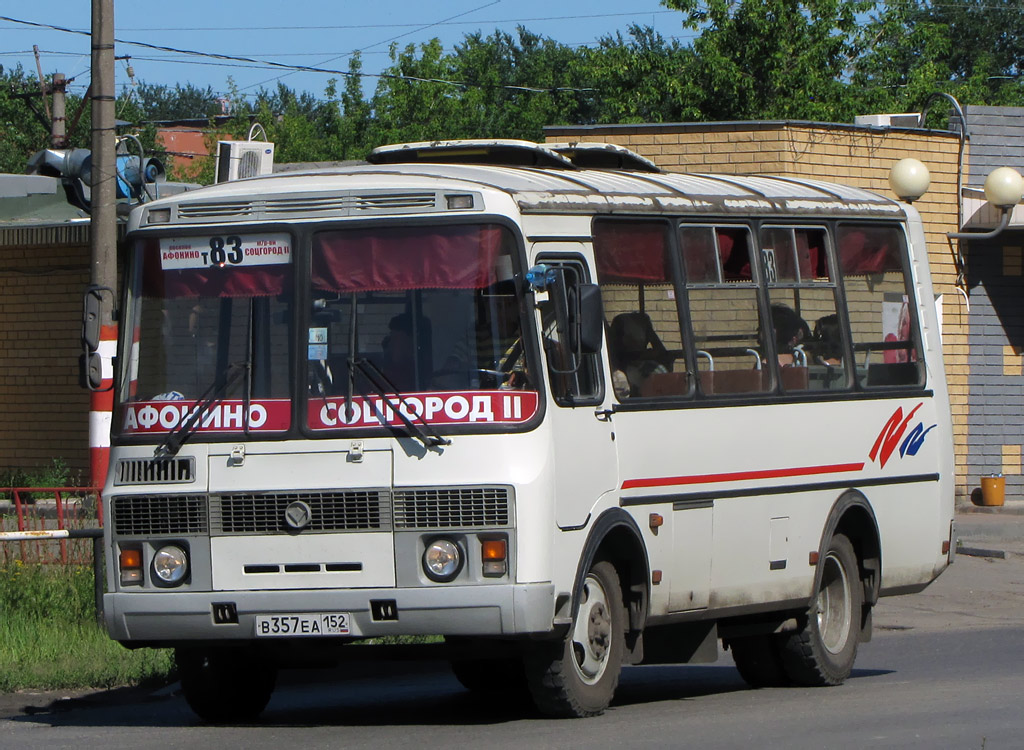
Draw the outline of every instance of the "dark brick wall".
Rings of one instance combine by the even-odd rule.
[[[1024,306],[1024,277],[1021,273],[1021,248],[1024,243],[1024,230],[1011,230],[988,242],[971,242],[969,248],[968,284],[970,289],[969,356],[968,480],[969,487],[977,487],[981,476],[1005,471],[1008,497],[1024,497],[1024,480],[1020,468],[1020,447],[1024,441]]]

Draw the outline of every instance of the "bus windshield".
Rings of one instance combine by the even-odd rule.
[[[186,425],[197,402],[216,395],[193,426],[198,433],[285,432],[291,427],[291,350],[292,240],[288,233],[265,233],[170,237],[138,240],[133,247],[128,304],[123,324],[132,335],[124,337],[123,369],[115,424],[124,435],[166,433]]]
[[[308,428],[315,431],[396,424],[396,411],[432,424],[465,424],[525,421],[536,411],[537,397],[522,333],[522,295],[517,292],[513,269],[514,235],[503,226],[486,224],[331,229],[313,234],[310,258],[307,366]]]
[[[299,427],[315,432],[360,428],[399,427],[408,418],[435,425],[524,423],[537,412],[538,396],[523,336],[524,302],[514,280],[515,236],[497,223],[424,226],[334,228],[312,232],[300,248],[288,232],[252,229],[242,233],[140,239],[133,248],[125,331],[116,427],[123,436],[181,434],[282,434]],[[294,306],[296,263],[301,263],[308,285],[299,298],[309,302]],[[305,424],[292,423],[295,403],[305,403]]]

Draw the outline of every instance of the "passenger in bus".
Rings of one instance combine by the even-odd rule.
[[[811,337],[811,332],[809,326],[799,314],[787,305],[780,303],[772,303],[771,308],[771,314],[775,337],[776,350],[780,366],[792,366],[796,364],[805,364],[805,360],[798,362],[798,357],[796,353],[799,349],[802,355],[802,347]]]
[[[478,294],[476,302],[476,314],[473,329],[457,339],[439,371],[435,372],[434,386],[445,389],[466,387],[466,377],[478,377],[480,388],[521,389],[530,387],[523,341],[519,307],[512,282],[500,282]]]
[[[609,351],[613,384],[617,395],[621,398],[639,395],[643,382],[653,374],[670,372],[673,360],[655,331],[649,316],[643,312],[630,312],[617,315],[611,322],[608,333]]]
[[[813,334],[813,344],[809,345],[813,350],[815,362],[829,366],[836,366],[842,364],[842,341],[837,313],[820,317],[815,323]]]
[[[412,315],[406,312],[395,316],[388,322],[389,332],[382,342],[382,354],[380,368],[383,373],[399,391],[403,392],[428,388],[431,372],[427,356],[430,351],[431,329],[430,321],[423,316],[417,317],[414,327]]]

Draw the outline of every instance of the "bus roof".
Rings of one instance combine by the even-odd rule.
[[[448,141],[390,146],[375,150],[370,159],[381,163],[264,176],[224,183],[144,205],[144,209],[177,204],[180,222],[248,221],[424,213],[447,210],[444,196],[454,192],[505,193],[515,201],[522,213],[741,215],[866,216],[893,218],[904,215],[901,202],[859,188],[793,176],[661,173],[645,167],[646,159],[618,146],[608,146],[603,153],[615,155],[615,168],[588,168],[605,144],[534,144],[523,141]]]

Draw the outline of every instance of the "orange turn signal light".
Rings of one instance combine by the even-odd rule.
[[[119,559],[121,569],[142,568],[142,557],[141,550],[137,549],[121,549]]]
[[[486,561],[496,561],[505,560],[507,555],[507,543],[503,538],[498,540],[486,540],[482,541],[482,559]]]

